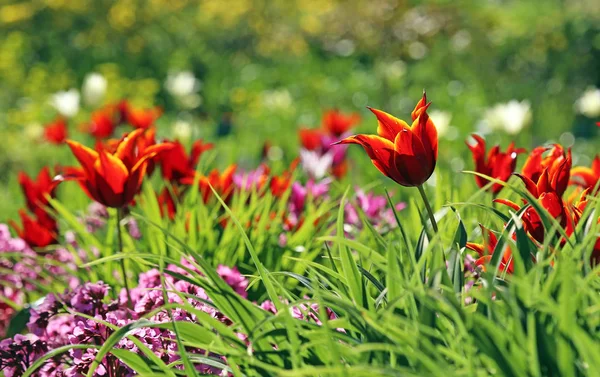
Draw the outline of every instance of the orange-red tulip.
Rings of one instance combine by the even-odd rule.
[[[585,189],[592,188],[596,187],[597,184],[600,179],[600,157],[597,155],[594,159],[590,167],[577,166],[571,169],[571,178],[569,183],[577,185],[582,187]]]
[[[57,242],[57,233],[56,222],[52,219],[48,217],[43,219],[30,217],[24,210],[20,210],[19,214],[21,218],[22,226],[21,228],[14,220],[9,220],[10,224],[15,230],[20,238],[24,240],[30,247],[45,247]]]
[[[93,136],[98,139],[103,139],[112,136],[117,125],[118,120],[114,108],[109,107],[92,112],[91,121],[88,128],[88,132]]]
[[[207,203],[213,195],[211,188],[211,185],[222,199],[227,202],[230,198],[233,192],[234,187],[233,176],[237,168],[237,165],[231,165],[221,173],[217,169],[213,169],[208,176],[200,175],[198,178],[198,186],[204,202]],[[190,185],[195,183],[195,176],[189,176],[181,179],[181,183]]]
[[[510,144],[505,152],[501,152],[499,146],[497,145],[490,149],[486,156],[486,145],[485,140],[478,135],[474,134],[472,136],[477,142],[473,145],[467,144],[472,153],[476,172],[480,173],[505,182],[509,179],[511,175],[515,170],[517,157],[519,153],[523,153],[526,151],[521,148],[515,149],[514,143]],[[475,176],[475,181],[480,188],[485,187],[490,181],[480,176]],[[492,193],[497,194],[503,187],[501,184],[495,183],[491,188]]]
[[[293,174],[299,162],[299,159],[295,159],[291,164],[288,170],[284,171],[281,175],[272,177],[270,183],[270,190],[273,196],[278,197],[282,197],[286,191],[291,187]]]
[[[422,185],[432,174],[435,168],[438,152],[438,142],[437,131],[426,111],[429,106],[424,92],[422,99],[418,103],[412,113],[413,122],[411,126],[399,119],[382,111],[370,108],[378,120],[377,135],[368,135],[360,134],[346,138],[335,144],[360,144],[372,160],[373,165],[385,175],[403,186],[409,187]]]
[[[45,126],[44,131],[44,139],[50,143],[55,144],[63,144],[67,137],[68,133],[67,128],[67,124],[65,119],[59,117],[53,122]]]
[[[476,261],[476,265],[481,266],[485,270],[487,265],[491,260],[498,242],[496,235],[491,231],[482,226],[480,226],[482,230],[483,240],[483,244],[467,242],[466,247],[478,253],[479,257]],[[507,245],[501,260],[500,263],[500,271],[510,274],[514,273],[514,268],[512,258],[512,253],[509,245]]]
[[[153,125],[156,120],[162,115],[162,109],[158,108],[158,107],[146,109],[138,109],[128,106],[126,112],[125,116],[127,123],[128,123],[135,128],[141,128],[146,129]]]
[[[159,205],[160,213],[162,217],[167,217],[172,220],[175,218],[177,204],[174,196],[177,196],[177,191],[176,187],[173,187],[173,192],[171,192],[166,186],[158,196],[157,194],[157,200]]]
[[[539,204],[555,219],[556,219],[565,230],[567,235],[572,234],[574,227],[574,214],[570,211],[556,192],[551,191],[541,193],[538,199]],[[544,242],[545,231],[542,220],[536,210],[531,206],[525,210],[522,217],[525,231],[534,239],[540,243]],[[504,199],[497,199],[493,201],[509,206],[517,212],[522,208],[512,201]]]
[[[179,181],[184,178],[195,174],[196,170],[196,166],[202,154],[213,147],[213,143],[205,143],[201,140],[198,140],[193,143],[190,155],[188,156],[182,144],[177,141],[172,142],[173,148],[161,154],[159,160],[164,178],[171,181]]]
[[[169,144],[161,144],[153,145],[141,151],[136,145],[144,130],[139,129],[132,132],[119,142],[114,153],[102,148],[98,151],[91,149],[71,140],[66,141],[73,153],[82,166],[78,173],[64,177],[66,179],[78,180],[81,186],[90,198],[108,207],[120,208],[129,204],[140,189],[143,179],[146,174],[149,161],[159,153],[173,147]]]
[[[322,146],[323,134],[321,130],[317,129],[303,128],[299,130],[299,136],[302,147],[307,150],[312,151],[320,149]]]
[[[551,148],[541,147],[535,148],[530,154],[523,167],[521,177],[525,182],[527,188],[529,189],[538,184],[545,170],[547,174],[548,183],[542,182],[541,183],[544,192],[554,191],[561,198],[568,185],[572,161],[570,148],[566,154],[561,146],[555,143]],[[538,187],[538,193],[541,194],[540,187]],[[548,154],[543,156],[548,150]]]
[[[48,205],[48,197],[54,197],[55,191],[59,181],[54,181],[51,175],[48,167],[44,167],[39,172],[36,180],[32,180],[26,173],[22,172],[18,173],[18,180],[26,200],[26,204],[29,210],[39,216],[41,213],[45,213]]]
[[[349,131],[354,125],[360,122],[360,117],[357,113],[349,114],[343,114],[338,109],[326,111],[323,117],[322,121],[324,129],[328,131],[328,133],[334,136],[338,137]]]

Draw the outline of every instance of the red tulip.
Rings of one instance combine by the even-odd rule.
[[[566,155],[562,146],[555,144],[552,148],[540,147],[535,148],[530,154],[523,167],[521,177],[524,181],[528,189],[538,185],[544,171],[547,171],[548,179],[548,183],[542,182],[540,187],[538,187],[538,194],[541,194],[540,188],[545,192],[553,191],[561,198],[568,185],[571,167],[572,163],[571,150],[569,149]],[[545,157],[544,153],[549,150],[549,152]],[[534,196],[539,196],[533,192]]]
[[[539,204],[555,219],[556,219],[565,230],[567,235],[572,234],[574,227],[574,215],[569,210],[557,193],[553,191],[541,193],[538,199]],[[531,206],[525,210],[522,218],[525,231],[534,239],[540,243],[544,242],[545,231],[542,220],[536,210]],[[509,206],[517,212],[522,208],[512,201],[504,199],[497,199],[493,201]]]
[[[158,108],[158,107],[146,109],[136,109],[129,106],[126,109],[125,117],[127,122],[128,123],[135,128],[140,128],[145,129],[150,127],[162,114],[162,109]]]
[[[114,153],[102,148],[97,152],[76,142],[70,140],[66,141],[82,167],[74,174],[69,175],[63,178],[78,181],[90,198],[108,207],[120,208],[129,204],[140,189],[144,177],[150,160],[158,154],[173,147],[169,144],[157,144],[141,150],[136,145],[144,130],[139,129],[132,132],[119,142]]]
[[[15,230],[20,238],[24,240],[30,247],[44,247],[57,242],[57,237],[56,235],[57,231],[56,222],[49,217],[40,219],[31,217],[23,210],[19,210],[19,214],[21,218],[22,226],[21,228],[15,221],[10,220],[10,224]]]
[[[360,122],[360,116],[356,113],[345,115],[347,114],[343,114],[338,110],[330,110],[324,113],[322,122],[324,129],[328,131],[329,134],[339,137],[348,131],[356,124]]]
[[[237,168],[237,165],[231,165],[221,173],[216,169],[211,171],[208,176],[200,175],[198,178],[198,186],[203,199],[204,203],[208,203],[213,195],[211,188],[211,185],[222,199],[227,202],[233,193],[234,185],[233,176]],[[196,178],[193,176],[188,176],[182,179],[180,183],[189,185],[194,184]]]
[[[112,107],[106,107],[106,108],[99,110],[93,112],[91,116],[91,122],[88,128],[88,132],[93,136],[98,139],[102,139],[107,138],[112,136],[116,127],[118,123],[117,115]]]
[[[475,170],[479,173],[507,182],[516,167],[516,160],[519,153],[523,153],[526,151],[521,148],[515,150],[514,143],[510,144],[505,152],[501,152],[499,146],[495,146],[488,151],[486,159],[486,145],[485,140],[478,135],[474,134],[471,136],[478,142],[473,145],[467,144],[473,155],[473,159],[475,163]],[[481,188],[486,186],[490,181],[480,176],[475,176],[476,183]],[[491,188],[492,193],[497,194],[503,187],[501,184],[495,183]]]
[[[300,160],[295,159],[291,164],[289,169],[283,172],[281,175],[272,177],[270,183],[270,190],[272,195],[279,198],[283,196],[287,190],[288,190],[292,183],[293,174]]]
[[[66,120],[59,117],[53,122],[45,126],[44,131],[44,139],[50,143],[55,144],[63,144],[67,137],[68,133]]]
[[[481,226],[483,237],[483,244],[479,244],[467,242],[466,247],[478,253],[479,257],[476,261],[476,265],[481,266],[485,270],[487,265],[491,260],[498,242],[496,235],[491,231]],[[501,260],[500,263],[500,271],[506,272],[511,275],[514,271],[514,267],[512,259],[512,253],[510,247],[507,245]]]
[[[40,171],[35,181],[30,178],[26,173],[20,172],[18,176],[18,180],[26,200],[27,207],[32,212],[38,214],[47,210],[44,208],[48,206],[48,197],[54,197],[56,187],[59,183],[58,181],[54,181],[50,174],[48,167],[44,167]]]
[[[192,176],[196,173],[196,166],[202,154],[213,147],[213,144],[209,143],[205,143],[201,140],[197,140],[193,144],[190,156],[188,156],[182,144],[177,141],[172,142],[173,148],[161,154],[159,160],[164,178],[170,181],[179,181],[185,177]]]
[[[372,160],[373,165],[385,175],[403,186],[420,186],[431,176],[435,168],[438,152],[438,142],[437,131],[426,111],[430,104],[426,102],[425,92],[412,113],[413,124],[410,126],[405,122],[382,111],[370,108],[378,120],[377,135],[368,135],[360,134],[346,138],[335,144],[360,144]]]
[[[571,178],[569,183],[577,185],[582,187],[585,189],[591,188],[595,188],[600,178],[600,158],[597,154],[592,163],[590,168],[581,166],[578,166],[571,169]]]
[[[316,129],[303,128],[299,130],[299,136],[301,143],[302,147],[307,150],[312,151],[320,149],[322,146],[323,135],[322,130]]]

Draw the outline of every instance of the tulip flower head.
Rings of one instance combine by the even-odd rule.
[[[516,161],[518,154],[526,152],[521,148],[515,149],[514,142],[510,144],[505,152],[501,152],[499,146],[495,146],[489,150],[486,158],[486,145],[485,140],[478,135],[474,134],[471,136],[476,140],[476,144],[472,145],[467,144],[473,155],[473,159],[475,163],[475,170],[479,173],[507,182],[511,175],[514,171],[516,166]],[[480,176],[475,176],[476,183],[481,188],[487,185],[490,181],[485,178]],[[497,194],[503,187],[501,184],[495,183],[491,189],[492,193]]]
[[[360,117],[357,113],[349,114],[342,114],[339,110],[335,109],[334,110],[330,110],[324,113],[322,122],[324,129],[328,131],[328,133],[334,136],[339,137],[350,130],[353,126],[360,122]]]
[[[36,217],[30,217],[24,210],[20,210],[19,214],[21,218],[22,227],[10,219],[10,224],[15,230],[20,238],[24,240],[30,247],[45,247],[57,242],[57,231],[56,222],[52,219],[48,217],[44,218]]]
[[[171,181],[179,181],[185,177],[194,176],[196,170],[196,166],[202,154],[213,147],[213,144],[209,143],[205,143],[201,140],[198,140],[193,143],[190,155],[188,156],[182,144],[178,141],[172,142],[173,148],[160,154],[159,160],[164,178]]]
[[[125,116],[127,123],[128,123],[135,128],[140,128],[144,129],[148,128],[153,125],[156,120],[162,115],[162,110],[158,107],[146,109],[138,109],[128,106]]]
[[[36,214],[43,213],[48,205],[48,197],[54,197],[56,188],[59,182],[53,180],[48,167],[45,167],[40,170],[36,179],[34,180],[29,177],[26,173],[20,172],[18,176],[18,180],[26,200],[27,209]]]
[[[480,225],[482,231],[484,243],[482,244],[467,242],[466,247],[471,250],[475,251],[479,256],[475,263],[476,265],[481,267],[485,272],[486,266],[491,260],[498,242],[496,235],[490,230]],[[514,268],[512,258],[512,253],[510,247],[507,245],[500,262],[500,271],[510,274],[514,273]]]
[[[299,136],[302,147],[306,150],[311,151],[316,151],[321,149],[323,144],[322,141],[324,137],[322,131],[318,129],[303,128],[299,130]]]
[[[438,138],[435,126],[427,114],[428,103],[424,92],[422,99],[417,104],[411,115],[413,122],[410,127],[406,122],[380,110],[369,108],[375,115],[378,121],[377,135],[370,135],[360,134],[346,138],[335,144],[360,144],[370,157],[373,164],[379,171],[399,184],[408,187],[420,186],[429,179],[435,169],[438,153]]]
[[[577,185],[585,189],[591,189],[595,188],[597,184],[600,179],[600,156],[597,155],[592,162],[591,167],[578,166],[571,169],[571,178],[569,183],[572,184]]]
[[[112,136],[117,125],[117,115],[113,108],[107,106],[107,108],[98,110],[92,113],[91,117],[91,121],[88,127],[88,132],[97,139],[102,139],[107,138]]]
[[[81,165],[80,169],[62,178],[69,180],[77,180],[88,196],[94,200],[108,207],[120,208],[129,204],[140,189],[150,161],[154,157],[160,153],[173,147],[167,143],[153,145],[143,150],[136,148],[136,144],[143,133],[144,129],[138,129],[125,136],[118,144],[114,153],[102,148],[96,151],[69,139],[67,142],[73,153]]]
[[[45,126],[44,131],[44,139],[50,143],[55,144],[63,144],[67,138],[68,132],[67,127],[67,123],[64,118],[59,117],[51,123]]]
[[[565,154],[563,147],[555,143],[551,148],[541,147],[537,147],[531,152],[522,169],[522,173],[519,176],[525,183],[530,192],[538,198],[542,192],[554,191],[561,198],[568,185],[572,162],[571,152],[570,148]],[[548,175],[542,179],[547,181],[539,182],[544,174]],[[531,190],[535,186],[537,186],[537,193]]]

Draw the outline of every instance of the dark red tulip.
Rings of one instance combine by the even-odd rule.
[[[418,103],[412,113],[413,124],[410,126],[405,122],[382,111],[370,108],[378,120],[377,135],[368,135],[360,134],[346,138],[335,144],[360,144],[371,159],[374,166],[385,175],[403,186],[420,186],[431,176],[435,168],[438,152],[438,142],[437,131],[426,111],[430,104],[426,102],[426,96],[424,93],[422,98]]]
[[[517,155],[526,151],[521,148],[515,149],[514,143],[510,144],[505,152],[500,152],[500,147],[496,145],[490,149],[486,157],[486,145],[485,140],[478,135],[474,134],[472,136],[477,142],[473,145],[467,144],[472,153],[475,166],[475,171],[485,175],[502,181],[507,182],[511,175],[514,171],[516,166]],[[482,188],[486,186],[490,181],[485,178],[475,175],[475,180],[478,186]],[[492,193],[497,194],[503,187],[501,184],[495,183],[491,188]]]
[[[15,230],[20,238],[24,240],[30,247],[45,247],[57,242],[57,231],[56,222],[49,217],[45,218],[30,217],[24,210],[20,210],[19,213],[21,220],[22,226],[20,226],[14,221],[10,219],[10,224]]]
[[[519,176],[524,180],[528,190],[534,186],[538,186],[538,195],[533,194],[539,197],[541,187],[542,192],[554,191],[561,198],[568,185],[572,161],[570,148],[565,154],[563,147],[555,143],[551,148],[541,147],[535,148],[530,154],[523,167],[522,172]],[[548,176],[548,182],[539,182],[545,170]]]
[[[213,147],[213,144],[209,143],[205,143],[201,140],[198,140],[193,143],[190,155],[188,156],[183,146],[178,140],[171,143],[173,146],[170,150],[163,152],[159,157],[159,162],[161,166],[162,173],[164,178],[170,181],[179,181],[184,178],[190,176],[194,176],[198,162],[202,154]]]

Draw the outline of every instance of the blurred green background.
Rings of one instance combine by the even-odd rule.
[[[116,0],[33,0],[0,2],[0,180],[0,208],[5,218],[14,216],[21,202],[15,175],[20,169],[34,175],[42,165],[72,162],[68,148],[40,142],[41,127],[57,117],[56,93],[70,90],[69,121],[71,137],[80,138],[76,130],[89,119],[90,110],[126,97],[139,107],[161,106],[165,112],[158,122],[158,136],[191,140],[198,137],[214,140],[217,124],[230,112],[235,132],[218,143],[216,164],[222,166],[236,161],[248,169],[256,165],[265,139],[282,148],[286,162],[298,153],[297,129],[301,126],[319,126],[322,111],[334,107],[363,114],[359,131],[375,132],[375,122],[364,106],[379,108],[406,119],[425,87],[432,104],[431,113],[441,132],[439,168],[450,173],[473,167],[463,140],[474,130],[488,135],[488,140],[506,145],[510,139],[527,148],[549,141],[559,141],[568,147],[576,141],[575,164],[588,164],[599,146],[595,124],[600,118],[600,40],[600,0],[487,1],[315,0]],[[354,182],[367,182],[378,175],[375,169],[357,169],[355,164],[350,170]],[[369,164],[358,148],[350,150],[357,164]]]

